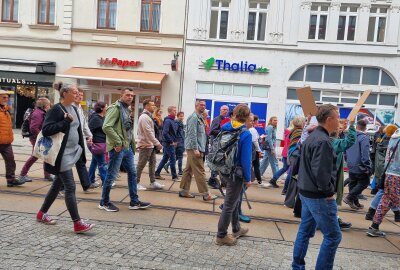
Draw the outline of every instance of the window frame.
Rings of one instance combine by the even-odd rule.
[[[267,38],[268,15],[270,7],[270,1],[266,1],[262,2],[261,0],[257,3],[257,7],[255,8],[251,8],[250,5],[250,0],[248,2],[249,6],[247,14],[247,22],[246,41],[248,41],[265,42]],[[265,14],[266,18],[264,19],[266,20],[264,38],[263,40],[258,40],[257,35],[258,37],[258,28],[259,24],[260,14]],[[254,39],[248,39],[249,26],[248,28],[250,13],[256,13],[255,25],[254,34]],[[267,8],[262,8],[259,6],[263,3],[267,4]]]
[[[149,30],[143,30],[142,27],[142,14],[141,12],[140,22],[140,31],[143,32],[150,32],[159,33],[160,31],[160,29],[156,31],[152,29],[153,27],[153,4],[156,4],[160,6],[160,15],[161,13],[161,0],[141,0],[141,10],[142,12],[143,6],[143,4],[148,4],[150,5],[149,14]],[[161,16],[157,19],[159,19],[159,29],[161,25],[160,23],[161,21]]]
[[[116,30],[116,21],[115,23],[115,27],[109,27],[109,17],[110,3],[114,2],[117,3],[117,10],[118,8],[118,1],[116,0],[98,0],[97,3],[97,29],[114,30]],[[105,27],[100,27],[99,24],[99,20],[100,2],[102,1],[106,1],[106,18]],[[116,12],[117,14],[117,11]]]
[[[357,12],[353,12],[352,13],[351,8],[355,8],[355,7],[355,6],[348,5],[350,6],[346,6],[346,11],[340,11],[339,14],[339,20],[342,16],[346,18],[345,23],[344,35],[344,39],[338,39],[339,31],[339,24],[338,27],[337,36],[337,40],[344,41],[354,42],[356,40],[356,36],[357,32],[356,30],[358,25],[358,7],[356,7],[357,9]],[[349,40],[348,37],[348,33],[349,27],[350,17],[355,17],[356,19],[356,23],[354,33],[354,38],[353,40]]]
[[[328,23],[329,23],[329,6],[322,4],[316,4],[318,5],[313,5],[318,7],[317,10],[311,10],[309,19],[308,32],[308,40],[326,40],[327,30],[329,27]],[[321,16],[326,16],[326,20],[325,33],[324,38],[322,39],[319,38],[320,26],[320,20]],[[312,16],[317,16],[316,25],[314,35],[315,35],[314,38],[310,38],[310,32],[311,24],[310,26]],[[328,7],[328,9],[326,11],[322,11],[321,8],[323,7]]]
[[[54,23],[50,23],[49,21],[50,17],[50,1],[52,0],[45,0],[46,2],[46,14],[45,18],[46,18],[45,22],[40,22],[40,1],[42,0],[38,0],[37,3],[37,24],[44,25],[55,25],[56,23],[56,0],[55,0],[54,7]]]
[[[10,0],[10,20],[5,20],[3,14],[4,16],[4,10],[5,0],[2,0],[1,18],[1,22],[14,23],[18,23],[19,15],[19,9],[17,12],[17,18],[15,21],[14,17],[14,14],[15,0]],[[17,0],[18,2],[18,8],[19,6],[19,0]]]
[[[230,12],[231,2],[230,0],[215,0],[213,1],[218,1],[218,7],[213,7],[212,4],[213,0],[210,1],[211,5],[210,11],[209,30],[210,28],[209,34],[209,39],[214,40],[228,40],[229,38],[229,21],[230,15],[229,17]],[[220,38],[221,18],[221,13],[224,11],[228,12],[227,30],[227,34],[225,39]],[[211,16],[213,11],[217,11],[218,12],[217,27],[216,37],[215,38],[211,38],[210,36],[211,32]],[[228,7],[223,7],[222,4],[223,2],[228,3],[229,3]]]
[[[388,7],[373,7],[370,9],[375,8],[376,8],[376,12],[372,13],[371,11],[370,13],[368,21],[368,25],[369,24],[369,20],[373,17],[375,18],[374,32],[374,36],[372,41],[369,41],[368,38],[369,27],[368,26],[367,33],[367,42],[381,43],[385,43],[386,37],[387,26],[388,20]],[[381,18],[385,18],[385,28],[384,26],[385,31],[383,39],[383,41],[378,41],[378,34],[379,22]],[[381,9],[386,9],[386,13],[380,13]]]

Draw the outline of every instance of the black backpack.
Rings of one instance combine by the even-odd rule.
[[[28,108],[25,112],[23,118],[23,122],[21,128],[21,133],[23,138],[32,136],[31,135],[30,130],[30,121],[33,110],[32,108]]]

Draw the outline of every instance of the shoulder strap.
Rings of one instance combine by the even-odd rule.
[[[387,164],[386,165],[382,174],[383,175],[385,174],[394,156],[394,154],[395,154],[399,144],[400,140],[399,139],[396,145],[393,150],[392,154],[390,156]]]

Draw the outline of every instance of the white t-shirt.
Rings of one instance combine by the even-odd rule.
[[[257,130],[253,127],[249,129],[250,132],[252,136],[252,141],[255,146],[257,151],[262,152],[261,148],[260,150],[259,141],[259,137],[260,137]]]

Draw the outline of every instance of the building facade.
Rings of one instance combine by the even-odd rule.
[[[95,102],[101,100],[109,104],[117,100],[120,94],[119,89],[123,87],[132,87],[136,94],[133,108],[135,123],[142,109],[142,101],[147,98],[154,98],[158,106],[165,110],[168,105],[178,105],[181,89],[181,64],[184,35],[186,0],[13,0],[1,0],[0,45],[0,87],[12,92],[12,98],[14,110],[15,126],[19,127],[24,112],[37,96],[50,96],[54,102],[58,102],[58,95],[51,89],[52,81],[57,80],[79,84],[85,91],[85,99],[82,103],[85,110],[89,111]]]
[[[260,117],[260,132],[271,116],[278,116],[278,135],[282,138],[283,130],[294,116],[302,113],[296,93],[296,89],[306,86],[311,86],[317,104],[330,103],[337,105],[343,118],[347,116],[365,89],[371,89],[372,93],[357,117],[368,117],[371,124],[381,125],[400,121],[400,111],[398,107],[400,75],[398,71],[400,67],[399,57],[400,1],[396,0],[381,1],[377,0],[331,0],[308,1],[298,0],[190,0],[188,7],[188,21],[186,37],[182,110],[190,112],[196,99],[205,99],[212,118],[217,116],[221,105],[233,106],[239,103],[248,103],[252,111]]]

